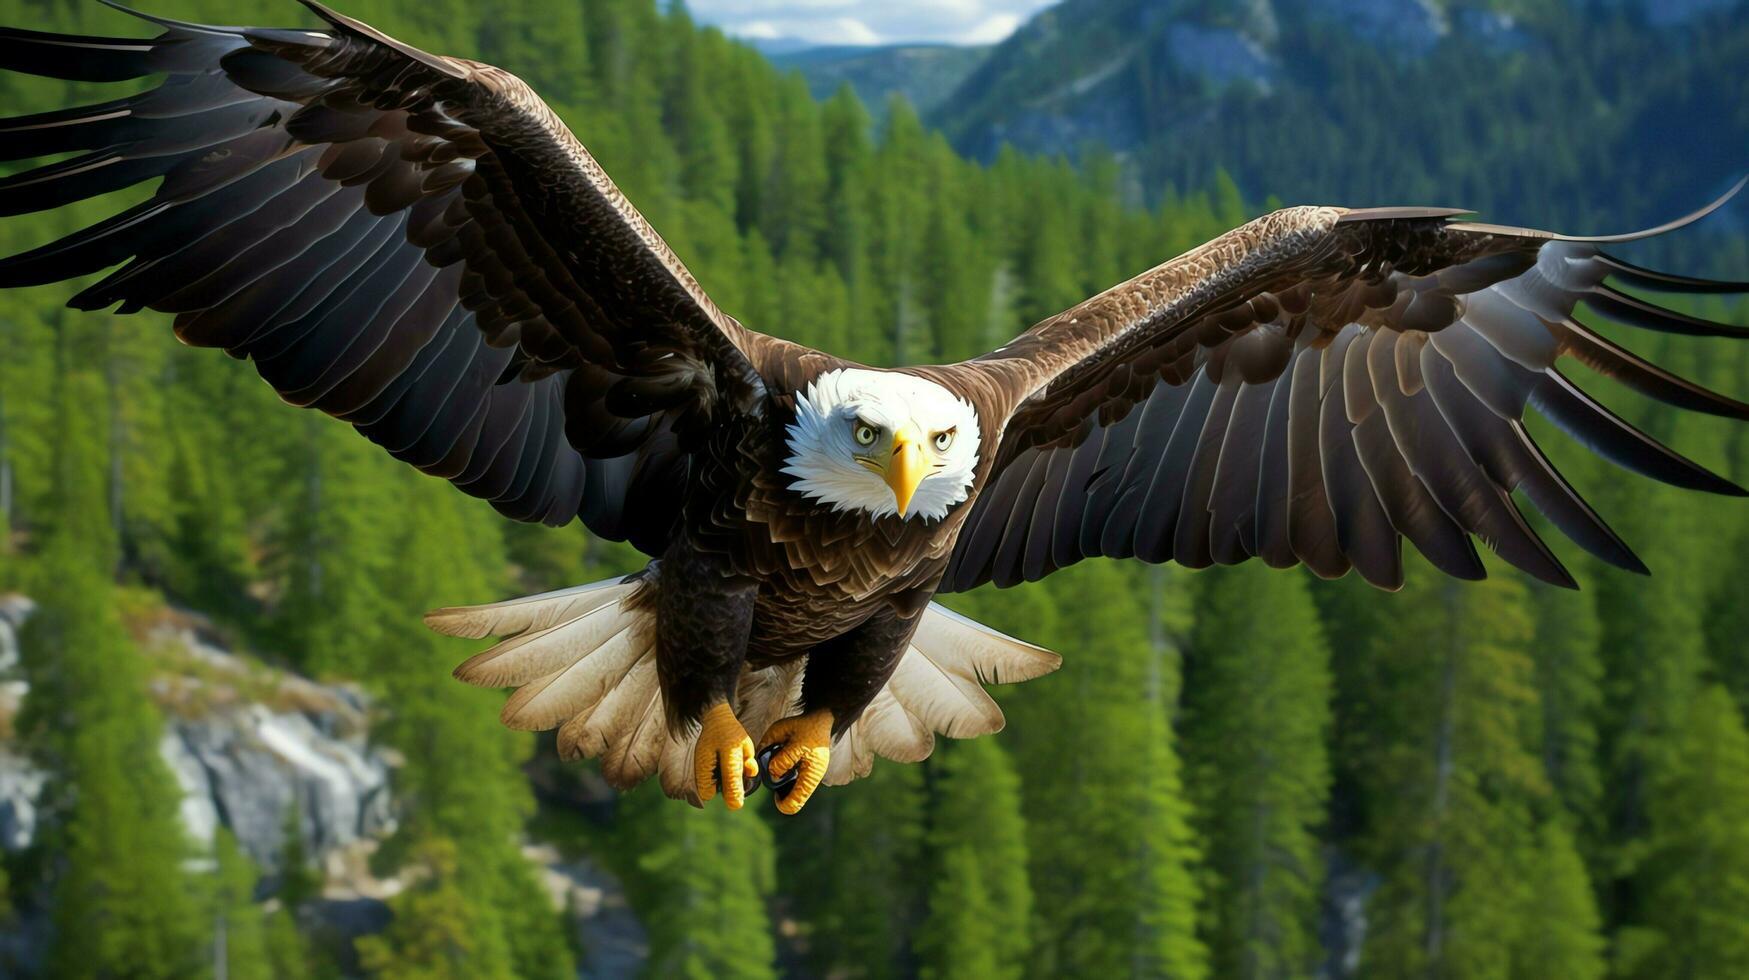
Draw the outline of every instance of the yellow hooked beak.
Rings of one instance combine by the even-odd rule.
[[[894,495],[900,517],[906,517],[910,503],[918,486],[929,471],[925,458],[920,434],[908,427],[895,433],[892,443],[890,456],[883,470],[884,479]]]

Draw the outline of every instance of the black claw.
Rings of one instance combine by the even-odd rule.
[[[768,787],[781,800],[787,797],[793,789],[799,775],[799,766],[792,767],[784,776],[774,778],[771,773],[771,758],[783,747],[780,743],[770,745],[758,752],[757,757],[759,768],[759,776],[744,780],[744,796],[751,797],[761,784]]]

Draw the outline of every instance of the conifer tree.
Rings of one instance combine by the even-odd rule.
[[[1570,825],[1579,828],[1587,844],[1599,843],[1604,828],[1602,775],[1600,770],[1598,722],[1602,707],[1604,676],[1598,649],[1599,630],[1595,605],[1587,594],[1540,584],[1530,586],[1529,597],[1535,621],[1534,652],[1540,716],[1543,767],[1552,788],[1566,808]]]
[[[1030,923],[1034,902],[1027,874],[1025,823],[1020,811],[1020,782],[1003,748],[993,738],[939,744],[930,762],[933,779],[928,844],[934,856],[929,871],[928,913],[919,931],[918,944],[923,974],[941,977],[974,976],[997,978],[1022,976],[1031,946]]]
[[[1207,975],[1207,952],[1195,930],[1200,890],[1194,873],[1198,858],[1169,718],[1177,703],[1179,682],[1175,655],[1153,650],[1145,629],[1147,617],[1132,583],[1139,573],[1110,563],[1091,563],[1056,573],[1048,591],[1059,605],[1054,628],[1023,635],[1094,669],[1070,670],[1020,686],[1007,698],[1015,752],[1029,763],[1022,783],[1035,902],[1033,973],[1042,976],[1105,976],[1135,973],[1181,978]],[[1045,599],[1036,591],[1015,600],[1036,606]]]
[[[979,858],[968,845],[953,845],[939,855],[932,884],[919,975],[926,980],[997,980],[1021,976],[1019,965],[1001,963],[996,952],[1002,935],[992,918],[991,902],[981,871]]]
[[[399,545],[393,550],[400,567],[390,598],[398,610],[384,627],[384,648],[373,653],[393,715],[383,733],[407,756],[397,780],[397,795],[410,812],[401,834],[432,849],[426,858],[442,879],[451,879],[467,914],[467,944],[444,955],[486,971],[501,962],[512,976],[558,979],[571,973],[569,949],[560,927],[560,916],[519,850],[520,826],[532,810],[532,798],[517,765],[531,747],[528,737],[501,728],[495,716],[496,695],[456,684],[443,667],[465,655],[469,645],[444,639],[423,628],[418,612],[464,597],[494,593],[485,570],[503,567],[496,520],[447,487],[416,474],[396,470],[404,493]],[[430,901],[446,909],[453,899],[439,890]],[[408,909],[426,909],[424,900]]]
[[[1184,739],[1187,775],[1210,874],[1208,939],[1217,976],[1274,977],[1301,975],[1320,959],[1316,935],[1317,903],[1323,875],[1315,831],[1323,819],[1329,776],[1325,754],[1330,690],[1327,647],[1303,579],[1254,564],[1203,572],[1197,580],[1196,620],[1191,645]]]
[[[1534,634],[1521,583],[1501,574],[1476,584],[1436,578],[1419,559],[1411,564],[1406,589],[1392,600],[1388,625],[1373,637],[1363,656],[1380,674],[1381,737],[1368,761],[1371,807],[1370,857],[1387,869],[1373,906],[1379,912],[1362,954],[1363,970],[1384,975],[1505,976],[1510,973],[1523,916],[1534,915],[1545,930],[1582,935],[1595,914],[1573,902],[1540,906],[1521,865],[1538,840],[1535,814],[1551,797],[1535,748],[1536,696],[1528,647]],[[1395,676],[1382,673],[1394,661]]]
[[[385,932],[356,941],[360,963],[372,976],[388,980],[513,980],[518,977],[514,962],[501,949],[502,939],[485,919],[489,914],[479,897],[468,893],[456,844],[440,836],[423,837],[414,847],[414,868],[420,873],[418,883],[392,900],[393,919]]]
[[[238,847],[235,839],[228,829],[219,828],[214,840],[215,876],[211,917],[214,923],[214,964],[223,963],[225,976],[234,980],[274,980],[279,977],[271,956],[266,919],[254,896],[257,875],[252,864]]]
[[[1634,978],[1684,977],[1693,980],[1717,980],[1749,974],[1749,850],[1749,825],[1742,817],[1749,809],[1749,739],[1738,710],[1721,686],[1705,687],[1687,712],[1667,760],[1652,774],[1647,803],[1649,830],[1640,881],[1644,890],[1640,922],[1622,932],[1616,955],[1616,974]]]
[[[822,906],[814,914],[817,955],[829,966],[850,970],[869,980],[906,977],[917,969],[912,957],[921,910],[925,907],[928,883],[922,873],[926,807],[921,766],[876,763],[870,776],[858,782],[870,792],[844,795],[823,815],[829,822],[829,837]]]
[[[116,976],[179,978],[201,968],[208,932],[182,863],[191,853],[178,820],[178,789],[157,751],[161,721],[146,694],[145,664],[118,619],[109,578],[117,545],[110,522],[90,516],[104,514],[107,465],[104,391],[99,378],[86,370],[63,373],[56,402],[59,421],[57,475],[33,591],[41,601],[24,646],[30,690],[20,728],[56,777],[48,807],[57,826],[50,844],[61,856],[62,867],[54,888],[54,942],[49,956],[56,975],[74,978]]]
[[[1586,870],[1573,836],[1564,829],[1560,820],[1545,821],[1519,866],[1525,887],[1518,937],[1511,952],[1510,976],[1530,978],[1553,977],[1594,980],[1607,974],[1600,918]]]
[[[772,932],[764,904],[775,885],[772,833],[754,812],[732,813],[717,807],[702,811],[676,805],[651,784],[621,798],[619,841],[621,853],[631,856],[637,875],[632,896],[650,938],[651,956],[644,967],[646,977],[720,977],[732,980],[762,980],[775,976]]]

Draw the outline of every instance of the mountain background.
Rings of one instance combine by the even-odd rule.
[[[869,780],[821,793],[800,816],[686,808],[647,786],[626,795],[496,719],[504,694],[461,687],[448,671],[480,646],[428,633],[421,612],[622,576],[645,559],[580,529],[523,526],[393,461],[337,422],[285,407],[245,364],[176,343],[167,317],[70,313],[71,286],[0,293],[0,977],[34,978],[871,978],[1348,978],[1726,980],[1749,975],[1749,507],[1629,478],[1533,420],[1538,441],[1657,573],[1650,580],[1603,568],[1556,540],[1585,591],[1555,591],[1494,562],[1487,583],[1452,583],[1413,558],[1401,593],[1252,566],[1199,571],[1091,561],[1024,588],[953,597],[954,608],[1066,655],[1058,674],[995,692],[1010,722],[1001,736],[942,744],[924,765],[877,764]],[[1267,209],[1275,199],[1466,204],[1543,226],[1607,231],[1684,213],[1722,187],[1744,145],[1743,4],[1091,3],[1053,7],[953,82],[944,50],[786,53],[822,84],[651,0],[351,0],[343,9],[412,44],[504,65],[537,87],[727,310],[756,328],[878,364],[961,359]],[[1633,422],[1741,483],[1749,482],[1749,430],[1628,398],[1575,368],[1576,379]],[[1712,388],[1749,394],[1749,344],[1625,333],[1599,329]],[[1661,247],[1673,267],[1749,279],[1742,203]],[[0,24],[105,35],[145,30],[120,12],[74,0],[0,0]],[[314,24],[287,0],[161,0],[158,12],[214,23]],[[0,221],[0,254],[10,255],[106,217],[132,198]],[[0,76],[4,116],[114,98],[117,88]],[[1695,296],[1692,313],[1749,324],[1749,303]]]
[[[955,93],[970,75],[988,60],[992,47],[937,44],[911,44],[873,47],[837,46],[816,47],[800,42],[755,43],[779,70],[799,72],[807,81],[810,92],[821,102],[827,99],[847,85],[870,110],[876,121],[883,119],[893,96],[901,97],[920,113],[930,114]]]
[[[847,81],[866,102],[902,93],[967,156],[989,162],[1006,148],[1046,155],[1116,154],[1135,201],[1155,201],[1170,190],[1206,186],[1224,171],[1247,199],[1326,203],[1431,202],[1477,209],[1493,221],[1574,228],[1600,212],[1630,224],[1653,222],[1690,209],[1749,168],[1749,104],[1741,97],[1740,68],[1749,62],[1749,6],[1738,0],[1122,0],[1068,0],[1044,11],[994,48],[963,48],[950,70],[908,76],[902,68],[910,48],[813,49],[773,59],[803,72],[817,92]]]

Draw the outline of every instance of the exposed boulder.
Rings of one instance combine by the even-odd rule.
[[[217,825],[228,827],[246,853],[265,870],[276,870],[288,814],[297,809],[305,852],[319,856],[363,838],[383,835],[394,828],[388,781],[394,756],[367,741],[367,701],[349,687],[318,684],[234,654],[218,644],[200,620],[180,614],[167,616],[147,632],[147,646],[170,670],[160,673],[153,690],[168,718],[160,749],[183,787],[183,820],[196,840],[209,841]]]
[[[166,715],[160,751],[184,792],[180,814],[191,837],[205,845],[221,825],[231,829],[245,853],[270,872],[284,848],[287,817],[296,805],[305,852],[318,857],[363,838],[383,835],[394,828],[388,780],[395,760],[391,753],[368,744],[366,700],[351,688],[319,684],[234,653],[220,645],[204,619],[169,610],[140,627],[142,646],[153,661],[152,694]],[[18,631],[35,607],[25,596],[0,596],[0,848],[16,851],[29,846],[37,834],[37,805],[48,776],[12,745],[12,721],[29,690],[18,674]]]

